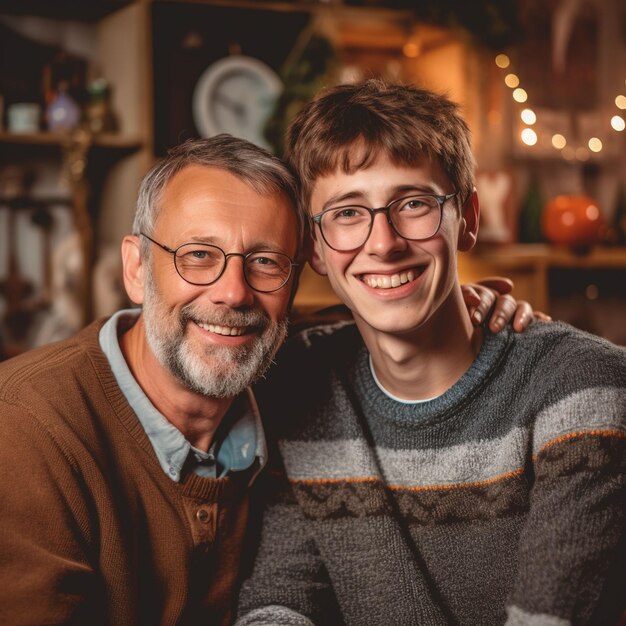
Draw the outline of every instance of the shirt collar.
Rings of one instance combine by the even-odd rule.
[[[140,309],[125,309],[117,312],[104,324],[99,333],[99,342],[122,392],[137,416],[151,443],[163,471],[174,481],[180,481],[182,470],[193,448],[181,432],[174,426],[156,409],[132,375],[120,348],[118,336],[134,324],[140,313]],[[215,441],[208,452],[198,455],[205,458],[213,455],[223,469],[220,475],[225,475],[230,472],[248,470],[258,458],[257,468],[250,481],[254,480],[267,461],[267,447],[259,410],[253,391],[249,388],[236,399],[225,417],[230,423],[230,428]]]

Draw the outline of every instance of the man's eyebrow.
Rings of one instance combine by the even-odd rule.
[[[282,250],[280,246],[275,243],[271,243],[264,241],[257,241],[242,252],[246,254],[250,252],[263,251],[270,251],[286,253]],[[224,249],[224,245],[217,237],[211,236],[197,236],[190,239],[184,243],[194,244],[192,243],[212,245]],[[229,250],[223,250],[227,253],[231,252]]]
[[[431,184],[404,184],[397,185],[387,190],[389,197],[398,196],[405,193],[415,193],[429,195],[436,195],[439,193]],[[337,205],[345,205],[350,202],[354,203],[359,202],[364,202],[367,192],[359,190],[353,190],[342,194],[338,194],[328,199],[322,206],[322,211]]]

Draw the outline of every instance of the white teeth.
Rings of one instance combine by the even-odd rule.
[[[369,286],[373,288],[388,289],[397,287],[411,281],[415,280],[417,274],[412,270],[398,274],[389,275],[369,276],[364,278],[364,282]]]
[[[197,324],[202,328],[207,331],[222,335],[231,336],[238,336],[243,335],[246,331],[246,327],[232,327],[209,324],[206,324],[198,322]]]

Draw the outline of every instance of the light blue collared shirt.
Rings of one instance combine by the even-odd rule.
[[[246,470],[258,459],[258,468],[254,475],[252,481],[267,461],[267,448],[261,419],[254,395],[250,389],[236,398],[223,420],[222,425],[230,424],[228,431],[213,441],[208,453],[193,447],[180,431],[174,426],[156,409],[132,375],[121,351],[118,337],[134,324],[139,314],[140,309],[128,309],[116,312],[103,326],[99,334],[100,345],[109,362],[121,390],[140,421],[153,447],[162,469],[175,483],[180,480],[183,468],[205,477],[222,477],[231,472]]]

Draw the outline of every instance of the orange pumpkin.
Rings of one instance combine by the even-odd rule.
[[[542,213],[542,229],[546,239],[553,243],[562,244],[574,247],[580,247],[589,246],[599,241],[604,228],[604,221],[599,206],[594,199],[584,195],[558,195],[546,204]]]

